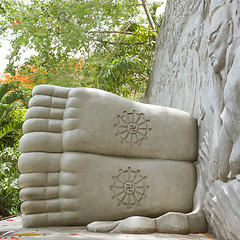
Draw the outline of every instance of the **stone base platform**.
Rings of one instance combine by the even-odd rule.
[[[34,228],[23,228],[21,222],[21,216],[12,218],[6,220],[0,221],[0,239],[9,239],[30,240],[34,239],[59,240],[75,240],[79,239],[84,240],[210,240],[215,239],[208,234],[192,234],[188,235],[166,234],[157,233],[149,234],[120,234],[98,233],[93,233],[87,231],[86,227],[56,227]]]

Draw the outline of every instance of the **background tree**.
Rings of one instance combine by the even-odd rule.
[[[22,101],[24,92],[21,88],[19,83],[8,82],[10,83],[2,83],[2,79],[0,79],[0,217],[15,214],[20,211],[20,201],[18,195],[20,189],[17,182],[19,176],[19,172],[17,167],[17,163],[20,153],[17,148],[17,144],[22,134],[21,128],[23,123],[26,110],[25,104]],[[4,81],[8,81],[5,78]]]
[[[156,31],[149,19],[145,17],[142,5],[146,1],[130,0],[50,0],[32,0],[28,5],[18,0],[1,0],[0,11],[5,16],[1,20],[1,30],[0,35],[9,32],[16,37],[11,42],[13,49],[9,57],[9,63],[5,71],[14,75],[16,68],[16,64],[25,48],[34,49],[36,54],[27,59],[19,71],[28,71],[28,75],[32,73],[28,66],[34,66],[38,68],[41,73],[44,73],[44,78],[46,83],[57,84],[63,86],[75,86],[94,87],[109,91],[119,95],[126,96],[133,93],[139,92],[143,93],[149,78],[149,71],[154,51]],[[162,3],[153,3],[147,8],[153,23],[158,27],[161,19],[156,17],[156,9]],[[35,73],[34,76],[35,80],[39,78],[39,74]]]
[[[13,147],[15,143],[19,140],[19,136],[21,135],[21,129],[23,122],[23,118],[25,111],[21,111],[24,110],[17,104],[20,104],[16,101],[22,99],[22,93],[17,85],[10,83],[5,83],[0,85],[0,150],[2,150],[6,147]]]

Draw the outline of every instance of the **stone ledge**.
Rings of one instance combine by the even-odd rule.
[[[96,233],[88,232],[85,227],[56,227],[34,228],[23,228],[21,222],[21,216],[12,218],[6,220],[0,221],[0,239],[17,239],[22,240],[26,239],[30,240],[31,239],[64,240],[76,239],[87,240],[122,240],[126,239],[133,240],[177,240],[210,240],[215,239],[208,234],[192,234],[188,235],[166,234],[157,233],[147,234],[118,234],[100,233]]]

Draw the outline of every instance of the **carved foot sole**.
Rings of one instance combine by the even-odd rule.
[[[119,233],[140,234],[144,234],[149,233],[156,232],[156,224],[155,219],[147,218],[146,217],[134,216],[135,217],[130,217],[126,219],[120,221],[112,222],[94,222],[88,225],[87,227],[88,231],[97,232],[102,232]]]

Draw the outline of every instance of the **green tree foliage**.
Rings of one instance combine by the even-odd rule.
[[[17,184],[17,180],[19,176],[17,165],[18,158],[20,154],[18,149],[16,147],[22,133],[21,129],[23,122],[26,109],[19,100],[24,98],[20,89],[18,85],[11,83],[2,83],[0,86],[0,216],[7,216],[15,214],[19,212],[20,205],[20,201],[18,197],[19,191],[19,187]]]
[[[19,89],[15,84],[9,83],[5,83],[0,85],[0,150],[2,150],[6,147],[13,147],[18,141],[21,135],[21,128],[23,123],[25,111],[25,108],[21,105],[22,104],[16,101],[22,98],[22,94]]]
[[[20,154],[19,150],[15,147],[9,148],[11,147],[6,148],[0,152],[0,207],[0,215],[4,217],[10,215],[14,215],[20,212],[20,206],[19,193],[20,187],[18,186],[18,182],[19,172],[17,166],[18,159],[20,155]]]
[[[1,26],[0,35],[10,31],[15,37],[11,42],[13,49],[9,57],[9,62],[6,71],[14,75],[16,66],[16,61],[20,59],[24,47],[35,50],[36,54],[25,61],[24,69],[28,65],[35,66],[43,72],[46,83],[56,84],[64,86],[77,86],[94,87],[106,90],[120,95],[127,96],[131,93],[139,91],[143,92],[149,77],[149,71],[154,51],[155,41],[155,33],[149,25],[147,19],[142,17],[144,13],[141,5],[142,1],[136,0],[38,0],[32,0],[28,5],[18,0],[1,0],[0,10],[4,16],[1,20]],[[154,3],[149,8],[156,26],[159,26],[161,20],[155,16],[156,9],[159,4]],[[73,64],[81,66],[80,69],[72,68]],[[35,78],[39,77],[36,73]]]

